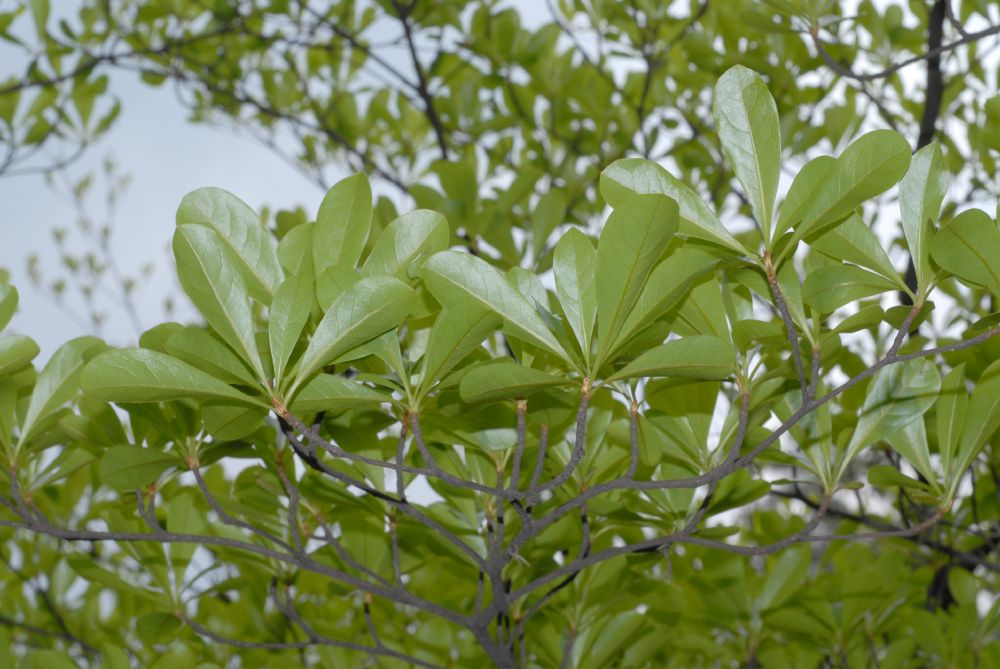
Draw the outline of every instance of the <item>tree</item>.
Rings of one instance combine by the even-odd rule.
[[[581,35],[563,20],[533,32],[520,29],[513,13],[392,2],[364,14],[272,6],[190,6],[189,16],[149,5],[113,24],[92,20],[86,39],[122,38],[136,57],[89,52],[73,72],[138,62],[146,73],[188,83],[202,112],[247,113],[269,133],[299,127],[307,170],[344,154],[424,207],[402,215],[359,174],[333,185],[316,212],[263,221],[237,197],[213,188],[193,192],[180,205],[173,249],[181,285],[207,325],[165,323],[145,332],[137,349],[112,349],[90,336],[68,342],[36,373],[32,340],[17,334],[0,335],[0,437],[5,453],[3,551],[9,566],[3,622],[27,667],[72,662],[174,666],[194,660],[255,666],[299,661],[343,666],[464,666],[487,659],[499,666],[899,666],[996,664],[997,608],[978,610],[977,599],[996,593],[996,431],[1000,421],[997,320],[988,307],[1000,292],[1000,227],[970,200],[991,197],[988,107],[973,89],[983,63],[969,58],[970,83],[948,105],[970,120],[940,146],[880,129],[858,135],[871,124],[926,127],[933,87],[921,110],[902,102],[904,47],[941,78],[939,55],[969,49],[998,30],[967,28],[940,2],[916,30],[899,29],[891,66],[872,79],[844,67],[828,31],[847,29],[783,2],[776,16],[705,7],[678,21],[656,6],[587,7],[606,38],[634,45],[646,70],[619,85],[605,44],[560,46],[556,34]],[[340,143],[335,132],[353,123],[347,93],[373,81],[359,74],[338,80],[326,61],[381,57],[356,32],[395,12],[414,66],[413,106],[398,84],[372,92],[362,130]],[[773,31],[759,59],[770,86],[747,67],[690,71],[667,54],[732,43],[735,60],[748,24]],[[830,124],[801,117],[798,79],[808,69],[846,74],[839,87],[872,101],[873,118],[865,122],[851,93],[817,102]],[[898,191],[895,234],[913,260],[908,281],[870,227]],[[304,81],[331,75],[338,98],[312,103],[311,88],[287,84],[300,53],[321,63]],[[661,161],[661,129],[675,113],[699,126]],[[864,41],[900,17],[863,8],[854,28]],[[467,27],[472,40],[442,49],[425,72],[419,54],[427,43],[444,45]],[[506,96],[481,108],[461,87],[485,82]],[[517,111],[518,91],[549,109],[544,124]],[[262,68],[259,88],[243,72],[285,50],[287,69]],[[331,40],[345,50],[317,55],[301,40]],[[17,291],[5,288],[0,322],[16,308]],[[578,74],[558,97],[555,72]],[[32,74],[24,88],[62,83]],[[794,176],[779,204],[780,171]],[[930,44],[908,39],[929,27]],[[959,34],[945,49],[944,25]],[[830,145],[837,157],[810,155]]]

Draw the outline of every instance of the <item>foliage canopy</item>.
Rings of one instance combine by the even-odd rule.
[[[320,12],[307,3],[142,4],[109,23],[94,6],[81,13],[85,33],[47,34],[46,2],[31,3],[40,39],[81,43],[123,36],[147,79],[188,83],[198,113],[222,113],[275,132],[283,124],[302,131],[300,164],[320,177],[333,156],[362,170],[332,186],[314,212],[283,212],[271,221],[225,190],[200,188],[179,203],[172,247],[180,285],[204,324],[162,323],[144,332],[135,348],[113,348],[94,336],[71,339],[38,368],[38,346],[22,333],[0,333],[0,551],[9,568],[0,591],[0,660],[23,667],[230,666],[466,666],[489,661],[500,667],[844,667],[989,666],[1000,664],[997,542],[1000,392],[1000,241],[987,106],[957,91],[949,103],[968,113],[962,140],[907,142],[906,123],[923,131],[932,90],[920,110],[906,105],[898,66],[873,78],[846,68],[822,31],[841,30],[813,3],[778,2],[726,11],[702,5],[680,20],[655,3],[571,4],[556,17],[588,16],[647,65],[621,82],[603,53],[561,45],[561,22],[525,31],[513,12],[482,3],[385,3]],[[413,82],[373,87],[367,63],[394,72],[360,36],[385,16],[396,16],[413,57]],[[120,64],[112,50],[53,77],[39,69],[0,95],[76,93],[100,67]],[[842,88],[843,106],[816,99],[829,123],[799,115],[804,76],[825,67],[860,88]],[[962,26],[990,12],[974,5],[959,18],[938,1],[919,30],[948,23],[964,48],[1000,31]],[[898,26],[893,46],[919,50],[895,15],[862,5],[853,29],[874,40],[878,28]],[[440,53],[426,72],[418,56],[420,30],[471,36]],[[374,191],[364,171],[404,191],[417,206],[404,214]],[[323,54],[291,42],[309,23],[341,40]],[[911,271],[872,229],[887,218]],[[739,43],[751,28],[772,48],[754,60]],[[0,287],[0,328],[13,317],[19,292]],[[883,128],[869,130],[854,105],[866,95]],[[691,128],[690,138],[660,137],[673,113]],[[301,66],[300,81],[331,83],[319,102],[289,74]],[[667,56],[678,48],[713,65],[697,69]],[[714,38],[766,76],[715,53]],[[276,50],[303,56],[274,66]],[[219,56],[210,73],[197,68],[210,53]],[[986,197],[990,212],[966,205]]]

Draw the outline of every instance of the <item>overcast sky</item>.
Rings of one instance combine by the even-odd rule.
[[[123,102],[123,112],[109,135],[69,169],[70,175],[77,177],[99,168],[105,157],[113,156],[122,171],[132,175],[132,183],[119,206],[114,243],[117,256],[125,271],[135,270],[145,262],[153,262],[156,268],[149,288],[141,295],[140,312],[146,328],[162,320],[162,297],[176,286],[167,259],[177,205],[186,193],[203,186],[220,186],[238,195],[256,209],[263,204],[284,208],[302,204],[313,212],[323,195],[320,189],[262,145],[226,130],[187,123],[185,110],[168,87],[156,89],[143,85],[129,73],[116,73],[111,85]],[[56,260],[51,231],[55,226],[72,227],[75,216],[70,198],[49,188],[41,176],[30,175],[0,178],[2,242],[0,246],[0,267],[8,268],[21,294],[20,309],[10,327],[36,338],[46,358],[62,341],[85,332],[51,301],[30,285],[25,272],[27,256],[37,252],[51,268]],[[104,335],[113,343],[124,345],[134,341],[133,331],[123,311],[115,309]],[[94,214],[103,210],[95,197]],[[100,186],[93,195],[104,197]]]

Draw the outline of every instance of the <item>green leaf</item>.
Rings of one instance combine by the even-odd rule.
[[[131,491],[140,489],[155,482],[166,471],[181,464],[176,456],[151,449],[137,446],[120,446],[109,449],[101,459],[98,468],[100,479],[103,484],[119,491]]]
[[[338,182],[328,191],[321,204],[316,219],[316,225],[313,235],[313,264],[317,277],[326,268],[337,265],[356,267],[367,241],[372,221],[372,191],[366,175],[359,173]]]
[[[545,243],[553,231],[566,220],[568,201],[566,195],[560,190],[549,190],[541,198],[531,214],[532,246],[534,256],[536,260],[540,258],[545,248]]]
[[[717,258],[688,244],[684,244],[658,265],[651,273],[635,304],[620,330],[613,344],[608,349],[607,358],[611,361],[631,337],[651,324],[680,302],[691,288],[693,282],[702,275],[713,270],[717,262]]]
[[[17,386],[14,380],[9,378],[0,378],[0,445],[9,448],[12,446],[12,436],[16,420],[17,398]]]
[[[971,464],[976,456],[1000,426],[1000,359],[985,369],[978,381],[969,401],[960,439],[953,472],[952,487],[956,486],[962,474]]]
[[[927,439],[925,423],[923,419],[918,419],[909,423],[900,429],[891,432],[886,435],[886,441],[921,474],[935,486],[938,478],[931,464],[929,447]]]
[[[467,403],[478,403],[506,399],[522,398],[544,389],[569,383],[565,377],[557,377],[533,368],[526,367],[509,360],[500,360],[474,367],[462,377],[459,388],[461,398]]]
[[[7,326],[16,310],[19,296],[16,287],[8,285],[0,285],[0,331]]]
[[[227,191],[217,188],[201,188],[186,195],[182,201],[176,216],[177,225],[201,225],[215,230],[223,243],[237,261],[250,293],[257,300],[267,304],[282,281],[283,275],[274,246],[267,231],[261,224],[257,215],[246,203]]]
[[[39,354],[39,349],[35,341],[26,336],[14,334],[0,335],[0,377],[7,375],[20,370],[31,362]]]
[[[735,354],[730,344],[717,337],[706,335],[696,335],[671,341],[651,349],[642,354],[624,368],[607,379],[610,382],[618,379],[661,376],[713,380],[719,380],[727,378],[735,372],[737,367]]]
[[[940,375],[934,363],[927,359],[918,359],[886,366],[877,373],[868,389],[855,430],[841,457],[834,479],[839,480],[850,462],[860,450],[886,438],[894,432],[900,430],[921,417],[936,401],[941,381]]]
[[[363,276],[353,267],[338,265],[326,269],[316,278],[316,298],[321,310],[325,312],[329,310],[336,299],[342,294],[357,283]]]
[[[911,153],[908,143],[899,133],[889,130],[875,130],[864,135],[851,144],[832,166],[826,161],[819,163],[805,175],[802,185],[797,189],[794,182],[789,195],[782,208],[788,207],[790,202],[803,205],[799,207],[792,206],[793,215],[780,217],[776,234],[788,228],[793,229],[793,236],[782,252],[782,257],[794,251],[797,242],[826,225],[844,217],[868,200],[886,191],[901,179],[909,166]],[[793,201],[791,191],[800,192]]]
[[[362,273],[366,276],[388,275],[406,281],[410,275],[409,269],[420,256],[429,256],[445,249],[449,246],[450,234],[448,223],[444,216],[436,212],[427,210],[414,210],[392,221],[379,236],[370,254],[364,264]]]
[[[180,360],[229,384],[244,385],[254,388],[259,384],[240,358],[208,331],[200,327],[188,326],[180,329],[169,336],[164,345],[163,351]],[[147,345],[142,348],[152,348]]]
[[[555,248],[553,264],[554,276],[557,294],[564,313],[580,345],[585,360],[589,361],[591,350],[591,340],[597,315],[597,296],[596,275],[597,253],[590,238],[577,228],[572,228],[561,237]]]
[[[897,284],[879,275],[852,265],[831,265],[810,273],[806,278],[802,288],[804,303],[823,313],[829,313],[850,302],[866,297],[897,289]]]
[[[391,277],[368,277],[360,280],[337,298],[323,317],[299,363],[295,381],[289,394],[294,396],[294,390],[319,369],[350,350],[395,328],[405,319],[412,306],[413,291],[404,283]]]
[[[903,232],[916,270],[917,285],[922,291],[927,289],[932,273],[930,265],[930,244],[933,227],[938,218],[950,178],[940,147],[935,142],[922,148],[914,154],[909,169],[900,184],[900,195],[899,200]]]
[[[677,203],[662,195],[634,195],[621,202],[608,218],[600,237],[597,253],[596,287],[600,360],[613,342],[643,288],[650,273],[665,251],[677,227],[678,208]]]
[[[283,380],[285,367],[298,341],[304,327],[309,318],[313,302],[313,284],[309,277],[291,276],[277,290],[269,311],[269,342],[274,372],[274,386],[279,386]]]
[[[68,654],[62,651],[50,649],[37,649],[31,651],[25,656],[24,661],[18,664],[18,669],[78,669],[78,665],[74,662]],[[47,3],[40,3],[35,0],[33,0],[32,5],[43,4],[47,5]],[[39,27],[40,32],[43,29]]]
[[[950,371],[943,379],[939,398],[936,409],[936,427],[941,465],[947,480],[951,482],[952,464],[956,455],[968,408],[969,396],[965,388],[965,375],[964,362]]]
[[[986,287],[995,295],[1000,296],[1000,229],[995,221],[984,212],[978,209],[970,209],[961,213],[944,226],[934,235],[931,247],[931,253],[934,261],[942,268],[963,280]]]
[[[391,397],[357,382],[339,376],[321,373],[306,383],[296,395],[289,409],[292,414],[326,411],[339,411],[363,407],[375,407],[390,401]]]
[[[232,255],[214,230],[203,226],[185,225],[177,228],[173,238],[173,248],[177,266],[177,275],[182,287],[212,329],[248,364],[262,383],[267,381],[257,347],[254,324],[247,291],[241,274],[236,270]]]
[[[436,300],[446,308],[457,303],[467,303],[470,299],[483,307],[494,311],[504,319],[504,328],[513,336],[546,350],[567,361],[567,355],[535,309],[521,293],[508,283],[501,273],[482,259],[467,253],[455,251],[443,251],[432,256],[425,264],[422,271],[424,282]]]
[[[217,440],[224,441],[232,441],[244,438],[252,433],[262,425],[267,412],[263,408],[229,404],[207,403],[202,406],[202,418],[207,432]]]
[[[34,22],[37,34],[43,41],[47,31],[47,25],[50,14],[50,0],[30,0],[29,5]]]
[[[636,193],[665,195],[678,203],[680,220],[678,234],[714,243],[742,255],[748,252],[726,229],[701,197],[674,177],[664,168],[656,163],[642,159],[621,159],[614,162],[601,173],[600,184],[601,194],[609,205],[616,207]]]
[[[802,220],[814,202],[817,193],[823,185],[825,181],[829,179],[837,167],[837,159],[831,156],[817,156],[805,164],[795,177],[784,200],[781,205],[777,222],[773,234],[774,240],[785,233],[795,224]]]
[[[797,546],[783,552],[780,556],[766,571],[766,575],[760,596],[758,600],[761,610],[774,609],[781,606],[792,594],[802,586],[808,575],[812,559],[811,552],[807,546]]]
[[[25,417],[21,427],[21,443],[29,440],[39,421],[73,398],[78,391],[79,376],[85,364],[93,355],[96,350],[104,347],[104,343],[98,338],[86,336],[71,340],[60,347],[53,355],[37,378]]]
[[[906,290],[906,286],[893,266],[881,243],[874,233],[857,214],[850,216],[843,222],[809,243],[813,249],[835,260],[849,262],[869,269],[892,281],[901,288]]]
[[[260,399],[244,395],[224,383],[195,367],[163,353],[146,349],[118,349],[104,352],[96,356],[84,367],[80,381],[83,391],[95,399],[107,402],[132,403],[155,402],[187,398],[223,399],[270,408],[269,404]]]
[[[482,343],[489,335],[500,327],[502,322],[499,316],[491,310],[471,300],[457,302],[443,309],[437,317],[431,329],[422,365],[420,389],[421,396],[467,356],[481,347]]]
[[[311,223],[296,226],[284,236],[278,244],[277,253],[280,264],[289,275],[315,276],[312,257],[313,235],[316,225]]]
[[[736,65],[723,74],[716,84],[713,111],[721,144],[748,199],[763,233],[765,245],[770,247],[774,204],[780,173],[781,141],[778,114],[774,100],[760,76],[746,67]]]
[[[867,479],[871,485],[883,488],[901,487],[926,491],[930,489],[929,486],[904,474],[897,469],[893,467],[885,465],[874,465],[869,470],[867,474]]]

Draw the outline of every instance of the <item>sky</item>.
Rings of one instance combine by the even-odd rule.
[[[169,291],[180,297],[169,263],[169,247],[177,207],[185,193],[204,186],[216,186],[231,191],[257,210],[263,204],[286,209],[300,204],[313,212],[324,194],[319,188],[261,144],[225,129],[193,124],[169,87],[151,89],[129,73],[115,73],[111,85],[122,100],[123,111],[110,133],[67,170],[76,179],[90,171],[100,171],[101,164],[109,155],[117,162],[121,172],[131,174],[131,185],[121,200],[115,220],[114,252],[125,272],[133,272],[146,262],[155,263],[154,273],[137,306],[146,328],[163,319],[162,299]],[[69,197],[48,186],[40,175],[0,177],[0,266],[8,269],[21,295],[20,308],[9,328],[35,337],[45,358],[63,341],[85,332],[53,302],[31,285],[26,276],[27,257],[34,252],[40,255],[51,277],[56,258],[51,229],[74,226],[75,210]],[[111,343],[126,345],[135,342],[135,333],[122,309],[114,310],[104,333]],[[104,197],[98,186],[93,195]]]

